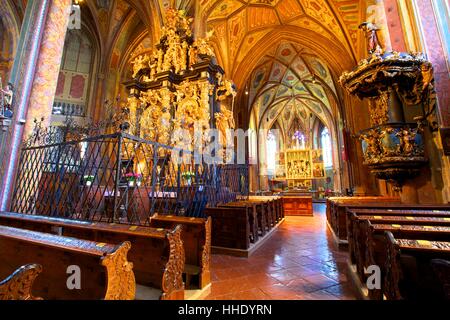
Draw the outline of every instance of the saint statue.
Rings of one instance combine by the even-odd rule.
[[[3,89],[1,85],[1,77],[0,79],[0,111],[2,115],[8,118],[12,118],[13,112],[13,108],[12,106],[14,93],[12,84],[10,83],[7,84],[6,89]]]
[[[378,37],[377,32],[379,29],[375,24],[368,22],[363,22],[359,27],[359,29],[363,30],[367,35],[367,40],[368,52],[371,54],[382,51],[379,41]]]
[[[216,126],[219,132],[219,137],[220,143],[224,146],[228,145],[227,144],[227,135],[230,129],[234,129],[235,128],[235,124],[234,120],[233,113],[229,110],[223,105],[221,107],[221,111],[216,113],[215,114]]]

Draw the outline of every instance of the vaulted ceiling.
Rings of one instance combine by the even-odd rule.
[[[360,34],[357,27],[361,21],[365,8],[359,0],[200,0],[200,14],[207,22],[207,30],[215,29],[215,39],[220,56],[226,70],[234,73],[247,54],[253,50],[259,41],[273,32],[286,27],[297,27],[299,31],[298,37],[308,36],[299,32],[306,29],[319,37],[312,37],[311,41],[319,41],[323,38],[341,47],[352,57],[356,59]]]
[[[277,120],[282,128],[289,128],[294,121],[304,122],[309,120],[311,114],[321,120],[325,125],[329,124],[333,111],[331,101],[336,100],[336,90],[332,76],[326,64],[310,50],[288,42],[283,42],[266,53],[251,75],[251,80],[247,89],[249,98],[249,105],[255,115],[257,127],[270,129]]]

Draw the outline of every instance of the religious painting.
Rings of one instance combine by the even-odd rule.
[[[323,163],[314,163],[313,166],[313,177],[316,178],[321,178],[325,177],[325,172]]]
[[[323,159],[322,150],[318,149],[311,151],[312,155],[312,159],[313,163],[322,162],[323,162]]]

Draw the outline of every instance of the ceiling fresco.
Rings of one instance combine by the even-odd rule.
[[[216,34],[214,40],[218,43],[219,50],[228,71],[235,72],[237,67],[257,42],[270,32],[283,26],[296,26],[310,30],[340,45],[348,51],[350,55],[356,55],[359,38],[358,25],[361,20],[361,12],[362,6],[359,0],[200,0],[200,14],[207,20],[208,30],[214,29]],[[290,57],[281,57],[285,60]]]
[[[326,124],[332,111],[330,99],[334,99],[334,95],[336,91],[330,71],[322,60],[306,49],[284,42],[269,52],[263,57],[251,76],[248,89],[250,106],[257,117],[258,124],[262,123],[266,126],[272,126],[275,121],[281,121],[285,128],[289,128],[290,123],[296,118],[305,120],[311,113]]]

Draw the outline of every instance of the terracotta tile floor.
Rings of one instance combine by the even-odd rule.
[[[345,272],[346,252],[337,250],[332,241],[331,235],[326,226],[325,204],[314,204],[314,217],[286,217],[285,221],[266,243],[262,246],[249,258],[241,258],[223,255],[212,255],[212,280],[211,293],[206,299],[229,300],[263,300],[267,299],[288,300],[300,299],[319,300],[341,300],[356,299],[349,284]]]

